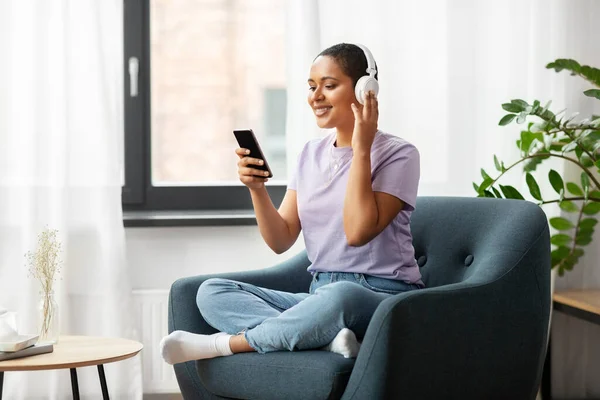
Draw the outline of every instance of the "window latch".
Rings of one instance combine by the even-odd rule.
[[[128,61],[128,69],[130,81],[130,97],[137,97],[138,93],[138,85],[139,65],[139,61],[137,57],[130,57]]]

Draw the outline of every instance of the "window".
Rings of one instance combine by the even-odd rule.
[[[276,0],[125,0],[124,16],[125,120],[125,184],[123,190],[124,210],[247,210],[252,208],[248,190],[238,181],[235,150],[237,146],[232,130],[236,128],[252,128],[258,138],[276,177],[267,185],[275,204],[279,204],[284,194],[287,174],[285,145],[286,93],[284,54],[285,2]]]

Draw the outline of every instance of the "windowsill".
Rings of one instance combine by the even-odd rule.
[[[123,223],[126,228],[139,227],[176,227],[199,226],[228,226],[251,225],[256,225],[256,220],[255,215],[252,211],[242,210],[216,210],[212,211],[123,211]]]

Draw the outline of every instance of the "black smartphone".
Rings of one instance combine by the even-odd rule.
[[[250,165],[250,167],[260,170],[266,171],[270,174],[267,176],[260,176],[265,178],[272,178],[273,176],[272,172],[257,140],[255,135],[251,129],[237,129],[233,131],[240,148],[244,148],[250,150],[250,154],[247,156],[253,158],[260,159],[264,161],[264,165]]]

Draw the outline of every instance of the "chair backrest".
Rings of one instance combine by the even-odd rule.
[[[418,197],[416,210],[412,213],[411,226],[415,255],[426,286],[433,287],[468,281],[475,284],[493,281],[510,270],[532,246],[537,245],[536,241],[548,228],[547,219],[540,207],[528,201],[503,199],[454,197]],[[541,269],[550,267],[548,258],[548,265],[542,262],[535,266],[537,275],[543,276],[549,272]],[[550,243],[541,243],[547,247]]]

